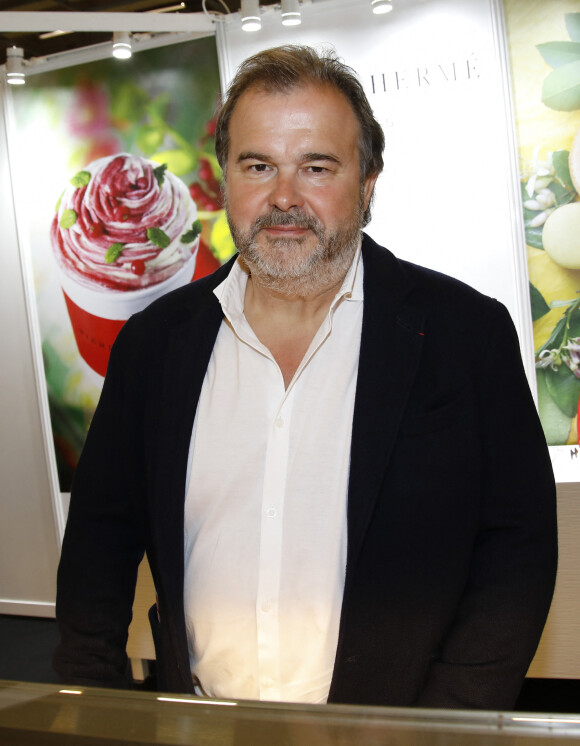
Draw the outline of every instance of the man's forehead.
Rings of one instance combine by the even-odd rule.
[[[331,96],[335,93],[337,103],[341,100],[345,103],[350,106],[349,100],[341,90],[330,82],[305,80],[301,80],[292,85],[284,86],[279,86],[273,83],[263,82],[258,82],[251,85],[241,94],[234,108],[234,113],[239,104],[251,98],[258,103],[262,100],[266,103],[270,100],[277,98],[281,98],[290,101],[304,94],[312,93],[321,95],[326,94]]]
[[[283,104],[283,111],[277,114],[285,117],[294,113],[299,117],[301,112],[311,116],[318,110],[317,103],[324,107],[319,116],[330,117],[332,122],[336,119],[342,121],[342,126],[348,129],[347,121],[352,115],[352,122],[360,133],[360,123],[349,99],[340,89],[330,83],[307,80],[288,87],[281,88],[263,83],[253,84],[241,94],[233,110],[229,124],[230,135],[246,122],[246,116],[256,119],[259,126],[263,116],[266,120],[271,118],[273,105]],[[335,108],[340,109],[335,115],[331,110]],[[286,120],[279,119],[279,124]]]

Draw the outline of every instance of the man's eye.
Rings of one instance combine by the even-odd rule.
[[[309,166],[307,170],[311,173],[317,174],[321,174],[327,171],[327,169],[321,166]]]
[[[270,167],[266,164],[260,163],[258,164],[254,164],[250,166],[250,170],[256,172],[263,172],[267,171]]]

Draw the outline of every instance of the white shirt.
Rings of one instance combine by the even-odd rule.
[[[185,577],[184,602],[192,672],[207,695],[224,698],[320,703],[327,701],[335,659],[345,574],[347,539],[346,511],[352,423],[363,313],[363,284],[360,246],[345,280],[287,389],[280,369],[268,349],[260,343],[243,314],[247,275],[237,262],[226,280],[214,291],[225,312],[204,381],[193,428],[190,473],[185,505]]]

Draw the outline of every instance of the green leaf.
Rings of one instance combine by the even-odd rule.
[[[569,35],[572,40],[576,42],[580,42],[580,13],[566,13],[564,16],[565,20],[565,24]]]
[[[580,313],[577,306],[566,312],[566,314],[568,321],[568,338],[575,338],[580,337]]]
[[[157,227],[147,228],[147,236],[150,241],[157,246],[162,249],[166,248],[171,242],[169,236],[161,229]]]
[[[563,316],[557,323],[548,339],[536,352],[536,358],[545,350],[558,349],[563,341],[566,323],[566,316]]]
[[[68,229],[77,222],[77,215],[75,211],[71,209],[65,209],[62,214],[59,223],[60,227],[64,229]]]
[[[573,299],[571,300],[555,300],[550,303],[549,306],[552,309],[571,306],[572,305],[577,302],[577,299]]]
[[[561,149],[554,152],[552,156],[552,162],[557,175],[561,182],[566,186],[567,190],[572,190],[574,189],[569,167],[569,151]]]
[[[580,59],[555,69],[547,76],[542,85],[542,102],[550,108],[561,111],[572,111],[580,108]]]
[[[151,159],[160,164],[167,164],[168,169],[174,174],[181,177],[193,170],[197,164],[197,158],[193,150],[188,151],[180,149],[168,150],[153,155]]]
[[[202,225],[201,220],[197,219],[192,225],[192,228],[181,236],[182,243],[191,243],[201,234],[202,230]]]
[[[553,181],[548,188],[554,193],[556,200],[554,207],[558,207],[562,205],[567,204],[575,199],[577,195],[575,189],[569,189],[565,186],[563,186],[557,181]]]
[[[121,79],[121,83],[116,84],[113,80],[112,85],[110,111],[113,119],[130,122],[137,123],[142,119],[145,113],[149,98],[147,93],[137,85],[131,81]]]
[[[159,186],[160,187],[163,185],[165,177],[165,172],[167,169],[167,164],[164,163],[153,170],[154,171],[154,175]]]
[[[137,145],[146,156],[149,156],[156,152],[163,142],[164,136],[164,128],[156,125],[145,125],[139,128],[136,139]]]
[[[529,284],[532,316],[532,320],[535,321],[542,317],[550,311],[550,307],[538,289],[530,282]]]
[[[111,264],[115,262],[119,258],[125,246],[121,243],[113,243],[108,249],[105,254],[105,260],[107,264]]]
[[[539,249],[544,250],[543,241],[543,226],[533,228],[526,225],[525,230],[526,242],[530,247]]]
[[[64,190],[63,190],[58,199],[55,208],[55,212],[57,212],[58,213],[63,195],[64,195]]]
[[[538,408],[541,422],[548,445],[562,445],[566,444],[570,430],[571,418],[567,417],[560,409],[552,398],[547,387],[545,369],[536,369],[536,375],[538,398]]]
[[[90,172],[82,170],[76,173],[70,180],[70,182],[74,187],[79,188],[87,186],[91,178]]]
[[[147,113],[153,122],[162,122],[167,120],[167,115],[171,100],[171,96],[170,92],[166,91],[165,92],[156,97],[155,99],[148,101],[146,109]]]
[[[577,414],[578,406],[578,400],[580,393],[580,381],[566,365],[562,364],[555,371],[549,367],[545,369],[546,386],[550,395],[561,411],[568,417],[572,418]]]
[[[557,68],[561,66],[580,59],[580,43],[571,41],[554,41],[537,45],[537,48],[545,61],[553,68]]]

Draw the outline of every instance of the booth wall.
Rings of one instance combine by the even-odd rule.
[[[50,617],[54,614],[55,582],[59,545],[52,504],[51,486],[40,405],[37,390],[34,358],[24,279],[13,202],[7,146],[5,110],[0,106],[0,223],[2,227],[2,270],[0,274],[1,361],[0,372],[0,613],[27,614]],[[0,101],[4,100],[5,90],[0,86]]]
[[[0,613],[51,616],[54,608],[54,589],[59,546],[53,508],[50,462],[46,452],[45,423],[42,403],[39,398],[35,374],[37,358],[26,293],[27,279],[18,239],[12,194],[6,137],[5,111],[0,106],[0,216],[3,229],[3,269],[0,275],[0,306],[3,321],[1,336],[2,361],[0,365],[0,473],[2,477],[0,496]],[[569,483],[559,486],[560,567],[555,599],[539,651],[530,671],[531,676],[547,678],[580,678],[580,639],[577,621],[580,617],[580,581],[577,571],[580,561],[580,484]],[[150,657],[146,634],[147,627],[145,617],[141,628],[138,613],[129,649],[134,657]],[[146,610],[151,598],[150,582],[144,567],[142,593],[138,598]],[[6,93],[0,87],[0,98]]]

